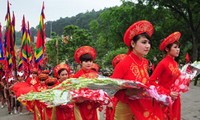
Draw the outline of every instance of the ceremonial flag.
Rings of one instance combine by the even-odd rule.
[[[20,71],[24,68],[22,67],[23,65],[23,61],[20,57],[20,59],[18,63],[18,70]]]
[[[44,1],[43,3],[42,10],[41,12],[39,24],[38,29],[37,38],[36,45],[36,49],[34,54],[36,65],[36,67],[38,67],[40,62],[44,61],[43,60],[44,53],[45,49],[45,36],[46,38],[45,33],[45,28],[44,21],[45,17],[44,12]]]
[[[27,40],[27,32],[25,22],[25,17],[23,16],[22,22],[22,26],[21,30],[22,34],[22,46],[21,47],[22,59],[25,66],[28,66],[28,55]]]
[[[1,61],[4,60],[3,48],[2,43],[2,31],[1,27],[2,27],[0,23],[0,59]]]
[[[5,52],[6,62],[6,66],[5,64],[6,69],[9,69],[9,71],[12,67],[12,56],[11,52],[12,48],[11,49],[12,45],[11,41],[12,37],[11,30],[12,26],[11,28],[12,25],[10,15],[10,8],[9,4],[10,5],[9,1],[7,1],[7,13],[5,19],[7,21],[6,24],[6,28],[4,38],[5,42],[4,40],[4,49],[5,47],[4,51],[5,50],[4,54]]]
[[[190,58],[188,53],[186,53],[185,59],[187,64],[188,63],[190,62]]]
[[[15,16],[13,11],[12,23],[11,30],[11,50],[12,58],[13,66],[16,70],[16,54],[15,56],[16,52],[16,48],[15,44],[16,40],[15,29]]]
[[[31,34],[29,26],[29,22],[27,23],[28,27],[27,30],[27,34],[28,48],[28,56],[29,66],[29,70],[33,68],[33,56],[34,58],[33,50],[32,41]]]

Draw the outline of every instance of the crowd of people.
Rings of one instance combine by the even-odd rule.
[[[114,78],[132,81],[138,81],[148,86],[151,85],[159,86],[160,90],[171,97],[173,101],[171,105],[166,105],[152,98],[150,99],[143,98],[135,99],[131,99],[131,96],[136,96],[146,91],[142,89],[124,89],[120,90],[111,98],[110,103],[106,108],[105,119],[108,120],[181,120],[180,114],[181,112],[180,95],[176,92],[171,90],[171,87],[180,74],[178,63],[174,59],[179,56],[180,50],[180,45],[179,40],[181,36],[181,32],[175,32],[164,38],[160,45],[160,50],[165,52],[165,56],[158,64],[154,71],[149,72],[149,61],[144,57],[150,52],[152,37],[154,30],[154,26],[148,21],[142,20],[132,24],[126,31],[124,35],[124,42],[128,48],[127,54],[120,54],[114,57],[111,63],[112,63],[114,70],[110,78]],[[54,87],[58,85],[68,78],[78,78],[82,77],[87,78],[98,78],[99,66],[94,62],[97,54],[94,48],[90,46],[82,46],[75,51],[74,58],[77,63],[81,65],[81,67],[76,73],[71,73],[69,65],[65,63],[61,63],[54,67],[53,72],[53,76],[49,76],[50,70],[41,70],[34,68],[30,71],[30,75],[26,77],[23,71],[17,71],[17,81],[10,77],[7,81],[5,77],[1,76],[1,97],[2,109],[7,103],[8,109],[8,113],[12,114],[16,109],[16,113],[22,113],[23,106],[27,108],[27,110],[34,113],[34,119],[37,120],[99,120],[99,105],[94,101],[89,101],[89,100],[73,104],[60,105],[58,106],[49,108],[46,104],[36,100],[32,101],[19,102],[16,98],[31,91],[40,92]]]

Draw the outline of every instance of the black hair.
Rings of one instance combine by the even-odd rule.
[[[151,37],[145,32],[140,34],[139,34],[133,37],[132,40],[135,44],[141,37],[145,37],[146,38],[151,42]],[[131,50],[132,48],[132,46],[130,45]]]
[[[84,54],[80,56],[80,60],[81,62],[86,61],[84,62],[93,61],[93,58],[91,54],[87,53],[85,54]]]
[[[58,75],[60,75],[62,71],[66,70],[68,74],[68,70],[64,68],[63,68],[58,71]]]
[[[170,50],[173,44],[175,44],[179,46],[180,48],[180,42],[178,41],[176,41],[172,43],[167,45],[168,46],[164,47]],[[167,53],[167,52],[164,48],[164,52]]]

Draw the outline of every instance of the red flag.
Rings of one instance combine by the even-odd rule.
[[[36,45],[36,49],[34,54],[35,60],[35,64],[36,66],[34,67],[38,68],[40,63],[44,62],[43,61],[45,49],[45,36],[46,38],[45,33],[45,28],[44,21],[45,17],[44,12],[44,1],[43,4],[40,18],[38,30],[37,37]]]
[[[186,53],[185,59],[187,64],[188,63],[190,62],[190,58],[188,53]]]

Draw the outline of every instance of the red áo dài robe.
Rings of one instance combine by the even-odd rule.
[[[140,58],[133,53],[131,53],[125,57],[122,61],[117,64],[111,77],[113,78],[117,78],[126,80],[137,81],[147,84],[148,82],[149,75],[148,74],[148,61],[144,58]],[[115,96],[118,100],[118,102],[116,105],[116,107],[120,100],[120,102],[128,104],[129,108],[130,106],[131,111],[133,114],[135,119],[138,120],[148,120],[146,119],[160,120],[161,116],[161,114],[157,111],[156,113],[156,110],[154,106],[153,105],[153,99],[146,99],[144,98],[132,100],[128,98],[130,97],[124,93],[127,90],[119,90],[115,95]],[[121,114],[116,112],[115,110],[115,114]]]
[[[174,85],[175,80],[179,77],[180,73],[179,67],[178,64],[171,56],[168,55],[160,61],[156,67],[153,73],[150,78],[150,84],[153,84],[157,86],[160,86],[165,93],[169,95],[170,95],[170,90],[173,83]],[[169,116],[171,120],[175,120],[174,119],[178,120],[182,119],[180,117],[181,106],[180,97],[179,95],[178,97],[174,102],[171,107],[172,107],[171,110],[173,110],[169,112],[170,108],[166,106],[163,108],[165,116],[165,117],[169,118]],[[170,112],[171,114],[171,115],[169,114]]]
[[[36,77],[37,78],[28,77],[26,80],[26,82],[30,85],[35,87],[36,86],[40,83],[39,79]]]
[[[80,69],[79,71],[74,74],[73,78],[77,78],[81,77],[86,78],[94,78],[98,77],[98,73],[93,70],[87,70],[87,71],[83,69]]]
[[[56,120],[75,120],[74,115],[74,104],[65,104],[67,105],[62,105],[56,106],[55,111]],[[61,81],[59,81],[55,84],[58,85],[63,82]]]
[[[40,82],[38,78],[37,77],[35,78],[29,76],[26,80],[26,83],[30,84],[28,85],[35,88],[37,85],[38,87],[38,85]],[[26,104],[27,109],[30,111],[34,111],[34,101],[27,101]]]
[[[46,106],[45,103],[43,103],[37,100],[35,100],[34,115],[34,120],[45,120],[46,119],[45,106]],[[45,90],[47,90],[48,87],[47,86],[45,83],[41,83],[36,86],[35,87],[35,88],[37,92],[41,92]],[[44,82],[43,80],[42,82]]]
[[[77,103],[76,105],[78,108],[80,112],[82,120],[98,120],[97,107],[99,106],[93,101],[85,101],[81,103]],[[76,78],[82,77],[87,78],[93,78],[98,77],[97,71],[96,73],[94,70],[89,70],[87,71],[83,69],[81,69],[76,73],[75,73],[73,77]]]

